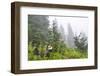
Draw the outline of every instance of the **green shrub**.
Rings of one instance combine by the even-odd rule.
[[[50,57],[46,57],[46,53],[45,55],[47,45],[44,45],[40,44],[38,48],[40,52],[40,55],[38,56],[33,53],[33,52],[35,48],[35,46],[32,46],[32,42],[30,42],[28,46],[28,60],[48,60],[61,59],[73,59],[86,58],[88,57],[88,54],[86,50],[81,50],[74,48],[69,48],[64,45],[65,44],[58,43],[58,45],[56,47],[56,51],[54,51],[50,53]]]

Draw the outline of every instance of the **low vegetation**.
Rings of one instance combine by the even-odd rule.
[[[67,38],[63,35],[64,33],[62,29],[62,32],[57,29],[58,28],[57,21],[56,19],[52,21],[52,25],[49,24],[48,16],[39,16],[29,15],[28,18],[28,60],[48,60],[63,59],[74,59],[87,58],[88,56],[87,50],[88,48],[87,37],[85,37],[81,32],[80,35],[77,36],[77,35],[73,37],[74,41],[73,43],[75,44],[75,47],[68,47],[66,42],[65,44],[65,40]],[[63,27],[62,28],[63,30]]]

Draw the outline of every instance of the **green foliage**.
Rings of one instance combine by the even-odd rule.
[[[32,47],[32,42],[30,42],[28,48],[29,48],[28,55],[28,60],[48,60],[61,59],[74,59],[78,58],[76,59],[83,58],[87,58],[88,56],[87,52],[83,50],[70,48],[66,47],[64,47],[66,46],[59,43],[61,46],[58,47],[58,50],[60,51],[55,51],[50,53],[50,57],[47,57],[45,54],[46,48],[46,44],[43,48],[42,44],[40,47],[39,45],[39,49],[41,53],[39,56],[38,56],[33,53],[35,47]],[[40,55],[43,54],[43,56]]]
[[[81,50],[87,50],[88,47],[87,38],[84,33],[80,33],[80,35],[79,36],[75,36],[74,39],[75,41],[74,42],[77,48]]]
[[[87,56],[87,52],[86,49],[83,48],[87,48],[82,46],[86,44],[83,42],[87,42],[84,40],[86,39],[82,37],[82,38],[76,36],[75,39],[75,43],[77,48],[72,48],[66,47],[68,46],[64,43],[64,39],[63,39],[59,36],[61,36],[61,33],[58,32],[57,21],[56,19],[54,20],[51,28],[49,28],[50,24],[49,26],[48,16],[41,16],[29,15],[28,18],[28,60],[46,60],[61,59],[68,59],[83,58],[87,58],[88,54]],[[52,52],[48,52],[48,51],[47,46],[50,45],[52,46]],[[39,55],[35,54],[35,51],[39,52],[39,54],[37,54]],[[51,56],[47,56],[47,51],[49,54]],[[37,47],[37,51],[36,49]]]
[[[32,41],[32,45],[36,45],[38,47],[39,44],[40,46],[40,43],[45,44],[45,41],[46,43],[48,36],[47,38],[48,30],[49,22],[47,18],[49,17],[47,16],[40,16],[32,15],[28,15],[28,44],[31,40]]]
[[[87,53],[86,52],[84,53],[77,49],[67,49],[67,51],[65,51],[64,55],[65,57],[63,58],[69,59],[82,58],[87,58]]]
[[[56,18],[53,22],[53,29],[52,27],[53,31],[52,30],[53,34],[53,43],[52,41],[53,50],[57,52],[58,51],[60,50],[58,50],[59,48],[58,49],[59,45],[60,41],[61,43],[60,39],[60,35],[57,30],[58,26],[57,28],[57,23]]]
[[[62,56],[63,55],[58,52],[53,52],[51,53],[49,58],[52,59],[63,59]]]

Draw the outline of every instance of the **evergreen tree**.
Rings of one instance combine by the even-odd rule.
[[[53,47],[54,51],[59,51],[58,48],[60,38],[60,34],[58,32],[58,27],[56,26],[58,26],[56,18],[54,21],[53,19],[53,25],[52,23],[53,27]]]
[[[75,41],[74,42],[77,48],[81,50],[87,50],[88,47],[87,38],[84,33],[80,33],[80,35],[74,37]]]
[[[60,37],[61,41],[66,41],[66,38],[64,29],[61,24],[59,29],[60,33]]]
[[[34,15],[28,15],[28,42],[32,42],[34,46],[35,44],[36,46],[40,45],[41,43],[44,44],[45,44],[46,40],[47,41],[48,27],[49,25],[48,16],[44,16]]]
[[[67,40],[67,44],[69,48],[74,48],[75,47],[74,40],[74,34],[71,26],[69,22],[68,27],[68,31]]]

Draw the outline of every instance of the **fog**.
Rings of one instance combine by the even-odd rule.
[[[82,32],[83,33],[87,36],[88,34],[88,18],[86,17],[63,17],[59,16],[61,17],[57,16],[49,16],[49,21],[51,26],[52,24],[52,22],[55,18],[57,20],[58,26],[58,27],[62,26],[64,29],[66,36],[68,33],[68,27],[70,24],[70,28],[71,27],[74,34],[75,36],[75,34],[78,35]]]

